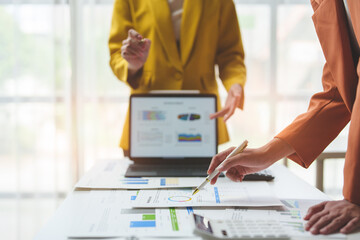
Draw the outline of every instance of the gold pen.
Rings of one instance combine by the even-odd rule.
[[[202,183],[196,188],[192,194],[193,195],[195,195],[197,193],[209,182],[218,174],[219,174],[220,171],[218,170],[222,164],[223,163],[228,159],[233,156],[244,151],[244,150],[247,146],[248,142],[246,139],[245,141],[231,152],[225,159],[211,174],[207,176],[203,183]]]

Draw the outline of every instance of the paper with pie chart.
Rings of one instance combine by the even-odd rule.
[[[193,189],[189,188],[175,189],[140,190],[137,198],[133,203],[133,207],[149,208],[164,207],[187,207],[206,206],[210,207],[225,206],[245,206],[249,207],[272,206],[281,206],[283,205],[279,199],[275,196],[266,182],[242,182],[240,183],[230,182],[220,184],[207,186],[194,196],[192,195]]]

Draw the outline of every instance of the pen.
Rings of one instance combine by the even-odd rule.
[[[197,188],[195,188],[194,192],[191,194],[194,195],[198,192],[209,182],[219,173],[219,170],[218,170],[222,164],[224,162],[231,157],[239,153],[243,152],[243,151],[247,146],[248,142],[246,139],[244,142],[232,151],[218,167],[209,175],[206,178]]]

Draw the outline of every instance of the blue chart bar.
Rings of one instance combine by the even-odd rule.
[[[166,184],[166,179],[164,178],[163,177],[160,181],[160,185],[163,186],[167,185]]]
[[[131,196],[131,200],[136,200],[136,197],[138,196]]]
[[[152,227],[156,227],[156,221],[131,221],[130,224],[130,228],[139,228]]]
[[[188,214],[194,213],[193,212],[193,208],[191,207],[187,207],[187,210]]]
[[[121,182],[123,182],[125,184],[148,184],[149,180],[148,179],[138,178],[125,178],[127,179],[122,179]]]
[[[148,181],[136,181],[138,182],[132,181],[123,181],[124,184],[148,184]]]
[[[219,192],[218,194],[218,189],[219,188],[215,187],[214,188],[215,195],[216,203],[220,203]]]

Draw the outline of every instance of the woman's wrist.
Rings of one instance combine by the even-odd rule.
[[[261,148],[262,156],[264,161],[269,162],[270,165],[278,161],[279,160],[284,158],[294,153],[295,151],[288,143],[278,138],[274,138],[269,142]]]
[[[136,69],[130,68],[128,66],[128,72],[127,81],[130,86],[134,89],[137,89],[139,86],[139,77],[141,76],[142,72],[142,66],[140,69]]]
[[[137,67],[133,66],[130,64],[128,64],[128,77],[132,78],[133,77],[137,75],[142,68],[142,65],[141,67]]]

